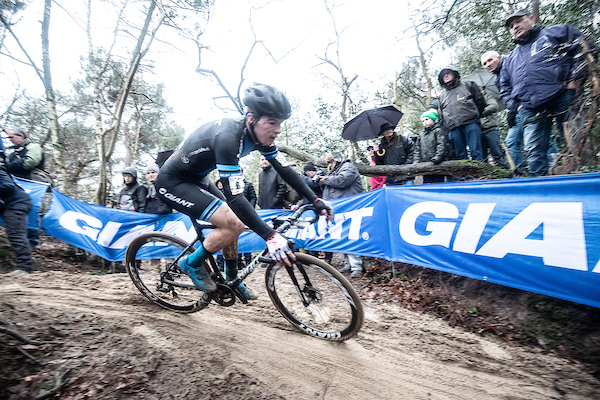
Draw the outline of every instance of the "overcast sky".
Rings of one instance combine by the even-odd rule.
[[[277,86],[305,107],[311,107],[319,95],[329,98],[336,98],[332,90],[324,87],[320,72],[334,78],[339,77],[332,67],[315,67],[320,63],[316,55],[323,55],[328,41],[334,39],[331,21],[326,11],[323,0],[281,0],[271,2],[253,14],[254,27],[258,39],[263,41],[276,58],[283,58],[276,64],[258,48],[249,63],[245,75],[247,82],[257,81]],[[410,24],[408,18],[409,11],[405,1],[373,0],[366,2],[359,0],[347,0],[334,9],[338,29],[342,31],[340,56],[346,77],[359,76],[355,84],[370,93],[383,89],[393,78],[405,57],[417,55],[411,40],[401,40]],[[176,121],[188,130],[192,130],[202,122],[218,118],[226,113],[213,107],[212,97],[224,94],[212,79],[194,72],[197,65],[197,51],[193,44],[182,41],[177,43],[177,47],[159,45],[143,60],[155,67],[157,81],[165,83],[168,103],[174,108]],[[259,2],[246,0],[217,1],[208,28],[200,40],[211,48],[203,54],[202,67],[217,71],[231,91],[236,91],[239,80],[241,67],[253,41],[249,20],[250,3],[256,6]],[[79,56],[87,51],[85,32],[56,4],[52,8],[51,35],[51,56],[55,88],[62,90],[68,89],[68,81],[80,71]],[[20,29],[27,26],[25,43],[39,48],[40,24],[43,0],[35,0],[28,8]],[[84,3],[79,0],[58,0],[76,18],[85,19]],[[33,77],[20,81],[22,85],[41,88],[38,78]],[[109,37],[112,26],[106,23],[98,29]]]

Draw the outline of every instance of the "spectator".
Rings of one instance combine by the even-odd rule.
[[[15,273],[29,273],[33,272],[32,251],[27,235],[28,215],[32,209],[32,203],[28,194],[19,186],[14,182],[12,177],[6,168],[4,152],[0,152],[0,214],[4,221],[5,230],[15,257],[16,265]]]
[[[31,175],[36,171],[43,171],[45,158],[44,153],[40,145],[34,143],[28,138],[24,129],[20,128],[16,128],[7,130],[7,135],[12,144],[10,148],[14,151],[9,154],[6,163],[7,172],[18,178],[38,181],[42,181],[48,183],[46,179],[40,179]],[[37,228],[28,228],[27,235],[32,249],[38,248],[39,240],[39,229],[41,222],[41,216],[37,222]]]
[[[373,190],[386,186],[387,182],[386,181],[386,176],[376,176],[374,177],[370,177],[370,182],[371,190]],[[370,166],[374,166],[376,165],[375,158],[375,153],[374,146],[370,145],[367,149],[369,156],[369,164]]]
[[[319,183],[321,176],[325,174],[322,170],[318,171],[313,162],[309,162],[304,163],[302,178],[309,188],[311,188],[318,197],[322,197],[322,189]],[[303,198],[302,204],[310,204],[309,199]],[[293,212],[299,208],[299,205],[295,205],[291,209]]]
[[[119,202],[120,210],[140,212],[146,212],[146,197],[148,193],[147,188],[137,183],[137,172],[135,168],[131,167],[127,167],[122,172],[125,187],[121,189],[120,193]]]
[[[404,136],[398,136],[394,131],[394,126],[386,123],[381,126],[379,135],[382,135],[383,137],[379,146],[374,146],[375,156],[375,163],[378,165],[398,165],[411,164],[413,161],[413,157],[414,147],[412,142]],[[400,185],[405,184],[407,180],[403,178],[387,177],[387,185]]]
[[[538,176],[547,174],[549,167],[547,155],[550,141],[553,120],[555,119],[560,135],[564,140],[563,124],[568,118],[568,109],[572,101],[579,80],[585,77],[586,69],[580,67],[576,57],[580,49],[581,32],[576,27],[566,24],[555,25],[543,29],[536,23],[535,18],[526,10],[520,10],[510,15],[505,23],[517,46],[503,62],[500,74],[500,84],[501,94],[508,109],[520,117],[524,124],[523,137],[525,155],[530,176]]]
[[[262,209],[284,209],[284,197],[287,191],[286,183],[283,179],[272,166],[270,162],[262,155],[260,157],[260,165],[262,169],[259,175],[259,183],[258,206]]]
[[[14,151],[8,155],[6,163],[6,170],[12,175],[19,178],[27,179],[31,179],[32,171],[37,168],[43,170],[45,157],[41,146],[33,142],[28,138],[24,129],[20,128],[16,128],[7,130],[7,135],[13,146],[9,147]]]
[[[464,79],[475,82],[483,95],[486,102],[486,106],[481,115],[480,121],[482,134],[482,143],[483,159],[487,161],[488,155],[491,155],[495,163],[499,168],[508,169],[506,158],[501,143],[498,120],[498,113],[505,108],[498,89],[495,83],[496,76],[484,69],[477,69]]]
[[[284,208],[289,209],[295,210],[303,203],[303,199],[301,195],[294,189],[288,184],[286,184],[286,192],[283,199]],[[294,171],[300,175],[297,171],[297,165],[290,163],[289,165]]]
[[[508,153],[514,164],[514,174],[519,175],[524,174],[523,145],[523,122],[522,118],[518,117],[516,111],[509,111],[507,121],[509,128],[507,135],[505,139],[505,143],[508,149]],[[482,65],[486,70],[496,76],[495,83],[496,87],[500,90],[500,74],[504,59],[497,51],[488,51],[482,55],[481,59]]]
[[[421,118],[424,129],[419,135],[415,146],[414,159],[414,163],[427,162],[438,164],[445,160],[446,144],[447,139],[439,124],[436,111],[429,110],[421,115]],[[423,175],[423,183],[444,182],[445,178],[443,175]]]
[[[247,199],[252,207],[253,208],[257,207],[256,206],[257,200],[256,192],[253,184],[244,177],[243,181],[244,183],[244,190],[243,194]],[[242,173],[243,175],[243,170],[244,169],[240,168]]]
[[[326,159],[328,166],[328,174],[320,178],[320,183],[323,187],[323,200],[331,200],[351,196],[363,192],[361,177],[355,165],[349,160],[344,160],[339,152],[335,151],[326,155]],[[362,275],[363,270],[361,257],[356,255],[344,254],[344,266],[341,272],[347,272],[351,271],[351,277],[356,278]],[[330,263],[332,258],[332,253],[326,253],[325,260]]]
[[[158,176],[159,172],[159,166],[155,163],[150,163],[146,168],[146,175],[149,182],[147,190],[146,201],[146,205],[145,212],[152,214],[168,214],[172,213],[171,207],[166,204],[157,196],[157,192],[155,186],[155,181]]]
[[[444,90],[439,94],[439,104],[438,117],[449,132],[448,136],[453,145],[456,159],[468,159],[467,146],[473,160],[483,161],[480,120],[481,114],[486,106],[485,100],[476,84],[469,81],[462,82],[459,73],[456,68],[451,66],[441,69],[437,79]]]

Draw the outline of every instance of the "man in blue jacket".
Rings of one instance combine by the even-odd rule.
[[[530,175],[536,176],[547,174],[549,167],[547,155],[553,121],[555,118],[560,134],[564,137],[562,125],[568,118],[568,109],[572,101],[578,80],[585,77],[584,69],[579,68],[575,57],[580,50],[582,33],[574,26],[566,24],[555,25],[543,29],[535,23],[535,18],[526,10],[521,10],[510,15],[505,24],[512,35],[517,46],[504,61],[500,75],[500,89],[504,102],[511,112],[517,112],[524,122],[524,148]]]

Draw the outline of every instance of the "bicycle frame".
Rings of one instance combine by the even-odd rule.
[[[219,269],[213,257],[209,257],[206,259],[212,270],[212,275],[216,277],[217,282],[225,284],[232,290],[240,283],[244,281],[256,268],[259,263],[275,264],[276,261],[268,257],[269,252],[266,246],[245,268],[240,271],[235,279],[231,281],[227,281]],[[193,248],[195,243],[199,242],[203,243],[205,236],[202,230],[215,228],[215,226],[210,224],[201,224],[195,220],[191,221],[197,233],[197,237],[181,252],[167,268],[163,275],[168,274],[189,249]],[[284,219],[278,220],[275,230],[279,233],[284,232],[292,226],[294,222],[298,222],[299,217],[305,212],[313,208],[309,204],[301,207],[291,216]],[[297,289],[299,295],[306,306],[311,303],[307,300],[305,294],[299,285],[292,268],[286,265],[289,274]],[[193,288],[193,285],[186,285],[166,279],[162,277],[161,282],[178,287]],[[309,278],[301,265],[297,265],[306,281],[310,284]],[[313,223],[319,218],[316,217],[305,223],[309,224]],[[248,301],[242,296],[238,296],[245,304]]]

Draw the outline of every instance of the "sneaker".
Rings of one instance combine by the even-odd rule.
[[[246,299],[247,300],[256,300],[258,297],[254,291],[248,287],[243,283],[240,283],[237,288]]]
[[[352,278],[360,278],[362,275],[362,271],[358,270],[355,270],[354,272],[353,270],[350,276]]]
[[[192,267],[187,264],[187,257],[186,257],[179,260],[178,264],[184,273],[190,277],[197,289],[210,292],[215,291],[217,287],[215,283],[209,275],[203,265],[196,267]]]

